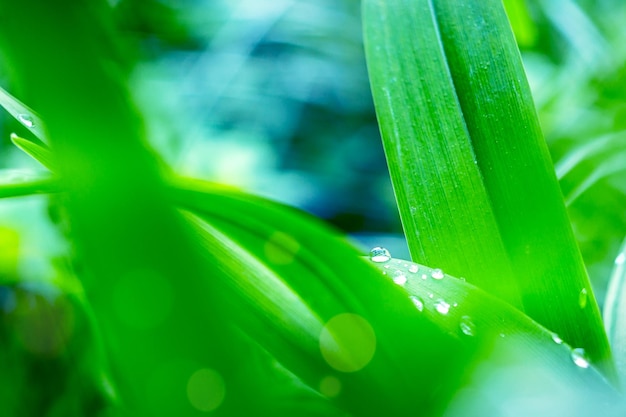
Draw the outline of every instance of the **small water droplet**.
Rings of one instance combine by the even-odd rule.
[[[424,304],[421,298],[416,296],[411,296],[409,297],[417,309],[418,311],[422,312],[424,308]]]
[[[503,337],[504,339],[505,335],[504,333],[500,333],[499,335],[502,339]]]
[[[432,278],[439,280],[443,278],[444,276],[444,274],[442,270],[440,269],[433,269],[431,273]]]
[[[475,325],[469,316],[465,315],[466,316],[462,316],[459,325],[460,329],[462,333],[468,336],[474,336],[475,332]]]
[[[381,263],[387,262],[391,259],[391,255],[389,251],[385,248],[381,247],[376,247],[372,249],[371,250],[369,256],[372,262]]]
[[[395,284],[402,285],[403,285],[407,282],[407,278],[403,271],[398,270],[393,273],[392,278]]]
[[[419,269],[417,265],[411,265],[408,269],[409,272],[412,273],[417,273]]]
[[[586,307],[588,299],[588,293],[586,288],[583,288],[580,293],[578,302],[581,309],[583,309]]]
[[[591,365],[586,355],[586,353],[584,349],[580,348],[576,348],[571,350],[571,357],[575,365],[576,365],[581,368],[587,368]]]
[[[19,114],[18,116],[18,120],[25,126],[29,128],[35,127],[34,126],[35,124],[33,119],[30,115],[24,114]]]
[[[440,299],[440,300],[437,301],[435,305],[435,309],[441,314],[445,315],[448,314],[450,307],[450,305],[446,302],[445,301]]]
[[[559,345],[563,343],[563,341],[557,333],[552,333],[551,336],[552,340],[557,344]]]
[[[429,296],[429,298],[433,299],[434,298],[434,294],[432,293],[430,293]]]
[[[426,274],[422,274],[421,278],[424,280],[428,279],[427,278],[427,275]]]
[[[615,264],[618,265],[624,264],[626,261],[626,253],[623,252],[619,254],[615,260]]]
[[[455,304],[454,302],[452,306],[454,307],[458,307],[458,303],[455,302]]]

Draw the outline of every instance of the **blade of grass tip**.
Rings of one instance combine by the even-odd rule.
[[[584,348],[595,363],[610,377],[614,376],[614,367],[599,311],[566,211],[550,157],[540,129],[532,98],[515,41],[501,3],[497,0],[471,0],[460,3],[452,0],[433,0],[434,9],[448,64],[484,183],[490,197],[501,235],[516,275],[517,284],[521,291],[524,308],[531,318],[562,335],[563,339],[574,346]]]
[[[622,382],[626,382],[626,240],[624,240],[616,258],[610,279],[604,307],[603,315],[609,339],[615,356],[616,362]]]
[[[36,137],[42,141],[46,141],[45,125],[40,117],[36,112],[8,93],[4,89],[0,88],[0,106],[1,106],[23,125],[31,131]]]
[[[417,262],[439,267],[454,275],[466,277],[468,281],[520,308],[521,301],[512,270],[474,155],[439,37],[429,0],[366,0],[363,4],[364,36],[368,69],[376,109],[394,190],[412,259]]]
[[[36,140],[22,138],[13,133],[10,135],[13,144],[37,161],[50,170],[54,172],[56,168],[54,161],[54,156],[50,148],[43,142]]]

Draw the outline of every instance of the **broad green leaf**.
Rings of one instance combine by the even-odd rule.
[[[624,241],[617,255],[611,276],[604,306],[603,316],[608,335],[614,354],[619,372],[623,382],[626,381],[626,241]]]
[[[449,270],[501,298],[497,285],[501,280],[519,289],[525,311],[536,321],[558,333],[570,344],[585,348],[594,362],[610,376],[614,373],[611,357],[598,308],[570,225],[551,161],[540,130],[534,107],[517,48],[501,2],[436,0],[431,2],[385,1],[370,0],[364,7],[366,46],[374,96],[395,191],[414,260]],[[499,276],[487,268],[485,282],[476,281],[473,271],[479,265],[484,266],[486,253],[492,264],[504,265]],[[457,259],[464,259],[471,274],[459,269]],[[479,173],[468,174],[467,167],[475,163]],[[490,246],[502,248],[505,254],[483,249]],[[441,244],[445,238],[451,244],[447,247]],[[434,254],[425,257],[425,247]],[[460,248],[455,238],[464,243]]]
[[[366,409],[355,408],[355,399],[351,395],[362,396],[378,381],[388,381],[390,369],[395,382],[387,393],[388,386],[376,387],[380,394],[396,405],[399,416],[416,407],[428,415],[431,411],[418,407],[421,402],[443,389],[455,393],[463,383],[458,379],[450,380],[445,362],[451,360],[468,369],[467,379],[476,366],[508,368],[530,363],[550,372],[559,382],[552,381],[543,386],[556,390],[554,400],[559,402],[557,389],[569,386],[585,387],[586,394],[577,392],[588,400],[598,397],[618,401],[618,397],[601,375],[590,366],[581,350],[574,350],[562,342],[559,338],[507,304],[460,280],[433,269],[409,262],[382,257],[373,263],[384,275],[375,274],[362,263],[354,259],[355,253],[345,241],[301,214],[275,203],[239,192],[186,181],[179,181],[171,196],[182,206],[200,216],[227,235],[273,270],[325,322],[351,303],[349,310],[365,318],[375,331],[377,347],[372,363],[355,375],[341,374],[337,375],[348,391],[335,400],[354,415],[380,415],[386,405],[369,400]],[[540,382],[525,374],[527,380],[515,382],[520,389]],[[420,335],[421,344],[408,340],[411,329]],[[453,345],[457,355],[462,352],[466,365],[461,364],[448,345]],[[271,335],[260,335],[257,340],[262,343]],[[303,366],[296,364],[293,370],[297,375]],[[411,405],[402,401],[410,392]],[[415,369],[420,369],[418,378],[411,378]],[[283,305],[287,312],[295,311],[291,306]],[[360,372],[364,372],[368,378],[358,379]],[[388,326],[394,326],[394,332],[385,331]],[[424,342],[437,350],[425,349]],[[396,369],[395,361],[404,364]],[[406,372],[407,381],[402,381]]]
[[[2,107],[23,125],[27,128],[39,139],[43,141],[46,140],[45,126],[42,120],[38,114],[20,101],[1,88],[0,89],[0,106]]]

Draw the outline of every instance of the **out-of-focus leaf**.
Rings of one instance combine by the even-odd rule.
[[[37,416],[54,417],[88,415],[96,415],[116,405],[116,396],[105,367],[101,341],[97,339],[93,319],[86,306],[77,295],[64,292],[58,287],[46,282],[21,282],[7,285],[0,284],[0,392],[0,414],[4,416]]]
[[[389,1],[371,0],[364,4],[366,49],[374,96],[395,191],[413,260],[441,267],[468,280],[495,295],[502,297],[502,288],[517,288],[522,298],[524,311],[541,324],[560,333],[567,342],[586,349],[596,364],[610,376],[615,373],[597,305],[570,225],[551,161],[539,125],[517,47],[500,1],[416,1],[399,0]],[[486,271],[482,281],[477,280],[476,269]]]
[[[19,148],[51,171],[55,171],[54,157],[50,148],[43,142],[32,139],[27,139],[20,137],[12,133],[11,138],[12,142]]]
[[[617,255],[611,276],[604,306],[604,321],[614,354],[622,382],[626,382],[626,241],[624,241]]]
[[[51,177],[49,173],[45,172],[38,172],[27,170],[6,169],[0,171],[0,198],[4,198],[54,192],[59,189],[58,181]]]
[[[503,0],[503,4],[505,8],[514,33],[517,41],[520,46],[529,47],[534,44],[537,36],[537,30],[533,21],[529,13],[527,1],[525,0]]]

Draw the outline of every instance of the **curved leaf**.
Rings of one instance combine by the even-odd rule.
[[[172,197],[182,206],[200,216],[234,240],[277,274],[325,323],[342,310],[358,314],[369,322],[375,331],[377,344],[375,359],[361,371],[351,374],[338,374],[346,389],[337,400],[340,405],[356,415],[379,415],[392,402],[395,415],[404,415],[417,407],[426,415],[443,411],[430,404],[436,392],[447,391],[448,396],[456,392],[477,366],[492,369],[514,367],[529,360],[533,365],[549,371],[554,378],[548,384],[528,376],[518,387],[527,387],[536,384],[555,390],[553,401],[562,401],[558,389],[572,385],[581,401],[602,399],[607,407],[610,401],[620,402],[619,397],[602,376],[587,363],[575,365],[576,353],[553,334],[507,304],[462,281],[432,269],[406,261],[392,260],[372,262],[383,274],[373,274],[370,266],[354,259],[355,252],[344,240],[305,216],[275,203],[235,191],[181,181],[172,191]],[[447,361],[467,369],[467,374],[451,379]],[[375,392],[386,399],[385,406],[363,395]],[[390,387],[377,385],[390,379],[396,382]],[[365,404],[358,404],[355,398],[368,398]],[[293,370],[297,375],[302,365],[296,365]],[[411,404],[404,402],[408,394]],[[291,306],[282,305],[290,312]]]

